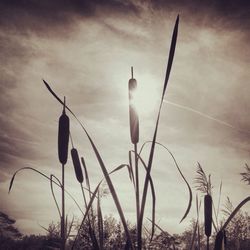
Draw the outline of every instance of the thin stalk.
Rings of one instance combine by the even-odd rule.
[[[89,200],[91,200],[91,189],[90,182],[87,169],[85,162],[83,157],[81,157],[81,161],[83,166],[85,176],[86,182],[87,187],[88,191]],[[93,209],[91,205],[91,212],[90,210],[91,214],[91,218],[93,218]],[[86,196],[85,197],[86,199]]]
[[[138,229],[140,213],[140,199],[139,182],[139,174],[138,165],[137,148],[137,143],[134,144],[135,158],[135,174],[136,194],[136,209],[137,227],[137,237],[138,249],[140,250],[141,248],[141,234],[138,233]]]
[[[81,188],[84,201],[85,206],[86,210],[87,208],[88,204],[87,206],[87,201],[86,197],[82,183],[81,184]],[[87,215],[88,224],[89,222],[90,224],[92,220],[92,224],[93,223],[92,219],[91,221],[89,215]],[[91,216],[92,218],[93,216],[93,210]],[[91,207],[90,211],[92,209],[92,205]],[[93,227],[93,224],[92,225]]]
[[[62,250],[65,250],[65,242],[66,244],[65,239],[65,204],[64,189],[65,181],[64,174],[65,170],[64,166],[66,165],[62,164],[62,208],[61,225],[61,232],[62,246]]]
[[[83,197],[85,206],[86,210],[87,208],[87,202],[85,194],[82,183],[80,183]]]
[[[94,228],[94,224],[93,220],[91,220],[88,213],[87,214],[87,221],[89,229],[90,235],[93,245],[94,249],[98,250],[100,249],[96,239]],[[83,197],[86,210],[86,212],[88,207],[86,197],[82,183],[81,184],[81,188]],[[93,219],[93,215],[92,213],[92,217]],[[91,207],[92,209],[92,206]]]
[[[209,250],[209,237],[207,237],[207,250]]]
[[[65,107],[73,116],[77,121],[83,130],[87,137],[91,145],[97,159],[105,178],[110,190],[110,192],[112,195],[113,200],[115,204],[125,231],[126,236],[128,241],[128,245],[133,249],[134,249],[132,242],[131,236],[127,225],[127,222],[124,215],[121,205],[114,187],[102,158],[97,148],[89,134],[81,122],[78,118],[69,107],[65,105]],[[51,94],[63,105],[62,101],[53,90],[52,90],[47,82],[43,80],[44,83]],[[84,218],[83,222],[86,219]]]

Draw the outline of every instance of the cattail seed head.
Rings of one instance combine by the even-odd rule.
[[[67,163],[68,153],[69,133],[69,125],[70,127],[69,117],[66,115],[65,110],[65,103],[64,106],[62,114],[59,119],[58,134],[58,154],[59,160],[62,164],[66,164]]]
[[[212,196],[210,194],[206,194],[208,195],[205,195],[204,200],[204,212],[205,228],[205,233],[207,237],[209,237],[211,236],[212,224]]]
[[[219,231],[216,236],[214,247],[214,250],[223,250],[225,249],[226,239],[225,231]]]
[[[130,129],[131,141],[134,145],[135,144],[139,142],[139,121],[137,112],[134,100],[135,96],[136,89],[137,87],[137,83],[136,79],[133,78],[133,68],[131,68],[132,73],[132,77],[129,81],[128,85],[129,91],[129,109],[130,125]]]
[[[83,175],[80,161],[77,149],[73,148],[71,150],[71,154],[72,160],[74,167],[76,177],[79,183],[83,183]]]

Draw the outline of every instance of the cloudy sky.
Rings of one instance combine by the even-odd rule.
[[[47,80],[60,97],[66,96],[68,104],[84,124],[95,142],[109,171],[121,163],[128,163],[128,151],[132,148],[129,135],[128,104],[128,81],[130,77],[130,67],[134,65],[134,75],[138,83],[138,106],[140,117],[140,145],[145,141],[152,139],[157,109],[165,75],[166,65],[172,32],[176,16],[180,14],[179,33],[174,61],[160,121],[158,141],[171,149],[192,188],[198,161],[202,165],[206,173],[212,173],[213,191],[216,205],[220,182],[223,181],[222,204],[228,195],[236,205],[249,194],[249,187],[242,182],[239,173],[243,171],[244,163],[250,163],[250,118],[249,113],[250,73],[249,69],[250,57],[249,41],[250,37],[250,3],[246,1],[175,1],[152,1],[128,0],[86,1],[82,0],[62,1],[4,1],[0,2],[0,53],[1,57],[0,102],[0,138],[0,210],[16,219],[18,228],[24,233],[44,233],[40,225],[47,226],[49,222],[59,220],[51,195],[48,182],[30,171],[25,171],[17,175],[12,192],[8,196],[8,187],[12,174],[19,168],[29,166],[48,174],[52,173],[60,177],[60,165],[57,158],[57,129],[61,108],[57,101],[51,96],[43,84],[42,79]],[[191,218],[195,216],[195,203],[185,223],[178,224],[187,207],[188,193],[169,156],[162,148],[157,147],[152,171],[157,195],[156,222],[171,233],[179,233],[188,225]],[[71,131],[75,145],[85,158],[93,188],[103,176],[86,137],[74,119],[71,116]],[[132,194],[132,186],[125,170],[112,176],[127,218],[133,222],[135,215],[134,198]],[[75,179],[71,161],[69,159],[66,170],[66,187],[82,205],[80,189]],[[104,213],[117,216],[112,199],[110,195],[102,200]],[[81,216],[76,206],[67,198],[66,203],[68,216]],[[149,147],[146,147],[143,156],[147,161]]]

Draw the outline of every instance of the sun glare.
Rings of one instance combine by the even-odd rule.
[[[139,115],[145,115],[150,114],[155,111],[156,111],[159,104],[160,98],[160,92],[158,88],[159,86],[156,84],[154,79],[150,77],[138,77],[137,82],[137,88],[133,90],[133,95],[131,99],[131,103],[135,106],[137,110]]]

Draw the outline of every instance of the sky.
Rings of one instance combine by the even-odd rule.
[[[0,192],[0,210],[15,219],[20,231],[27,234],[45,233],[41,226],[47,226],[50,221],[60,221],[51,195],[49,183],[40,176],[31,171],[20,172],[16,177],[12,191],[8,194],[9,183],[14,172],[22,167],[32,167],[48,175],[54,174],[60,178],[61,172],[57,150],[58,119],[61,114],[61,107],[43,85],[42,79],[46,80],[60,97],[66,96],[67,103],[83,123],[99,150],[108,170],[128,161],[128,151],[133,149],[129,134],[128,99],[128,81],[131,77],[130,66],[134,66],[134,73],[138,86],[138,108],[140,124],[140,138],[139,147],[146,141],[152,140],[158,107],[164,80],[172,32],[176,17],[180,15],[179,30],[174,61],[162,110],[157,140],[170,149],[191,186],[195,197],[196,193],[194,181],[198,161],[207,174],[211,174],[215,204],[217,204],[220,182],[223,183],[221,209],[228,195],[235,206],[249,194],[249,187],[241,181],[240,173],[244,171],[244,164],[250,162],[250,119],[249,112],[250,74],[249,68],[250,58],[249,40],[250,36],[250,3],[246,1],[196,1],[152,1],[128,0],[86,1],[82,0],[62,1],[0,1],[0,68],[1,72],[0,87]],[[186,220],[179,224],[187,206],[188,192],[170,157],[163,148],[157,146],[152,169],[156,192],[156,222],[170,233],[181,233],[189,224],[191,219],[195,217],[195,201]],[[70,116],[72,134],[74,145],[85,159],[93,188],[104,177],[85,134],[74,119]],[[111,176],[128,220],[135,221],[135,205],[132,186],[125,169]],[[83,205],[80,187],[75,178],[70,156],[66,168],[66,189]],[[118,217],[112,197],[108,195],[102,199],[103,214]],[[66,210],[69,217],[81,215],[72,201],[66,197]],[[142,154],[144,159],[148,161],[149,145]],[[144,171],[141,166],[140,171],[142,184]],[[150,216],[150,207],[146,207],[146,216]],[[249,205],[244,208],[249,211]]]

